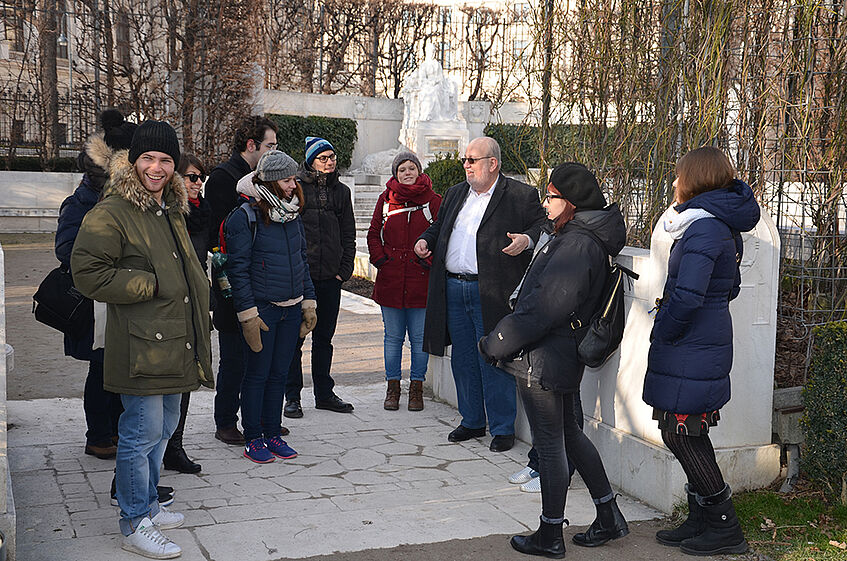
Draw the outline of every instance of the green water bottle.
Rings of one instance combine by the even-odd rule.
[[[212,264],[214,275],[220,291],[224,298],[231,298],[232,294],[232,288],[225,269],[225,265],[227,261],[227,254],[221,252],[219,246],[212,249]]]

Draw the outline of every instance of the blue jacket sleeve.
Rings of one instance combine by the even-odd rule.
[[[233,212],[227,220],[225,226],[227,257],[225,268],[232,290],[233,305],[236,312],[247,310],[255,306],[250,273],[252,261],[252,252],[253,236],[246,211],[240,208],[237,212]],[[257,220],[256,227],[262,227]]]
[[[83,218],[89,209],[81,207],[75,195],[71,195],[64,200],[60,208],[55,241],[55,254],[57,258],[64,266],[69,267],[73,246],[80,228]]]
[[[316,296],[315,289],[311,278],[307,253],[307,243],[302,219],[298,218],[297,221],[300,234],[301,244],[301,257],[304,268],[304,299],[315,300]]]

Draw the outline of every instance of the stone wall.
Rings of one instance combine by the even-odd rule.
[[[671,512],[675,503],[684,500],[683,485],[686,480],[682,469],[662,443],[651,409],[641,398],[653,317],[647,313],[661,295],[667,272],[667,260],[672,240],[665,232],[657,229],[651,239],[651,251],[626,248],[617,261],[637,272],[641,278],[626,290],[627,324],[621,348],[599,369],[586,369],[581,388],[586,432],[598,448],[613,486],[665,512]],[[731,304],[734,335],[734,362],[731,374],[733,399],[721,410],[721,422],[710,434],[716,449],[719,464],[728,483],[736,490],[764,487],[778,477],[780,468],[780,446],[772,444],[772,411],[779,257],[779,236],[771,218],[765,213],[755,230],[744,236],[745,249],[742,264],[742,291]],[[449,358],[431,357],[429,379],[435,395],[455,405],[456,397]],[[523,414],[520,410],[516,430],[521,439],[531,442],[530,430]]]
[[[0,358],[0,529],[5,537],[7,557],[10,561],[14,561],[16,518],[9,469],[9,462],[7,452],[7,418],[6,393],[7,367],[11,367],[11,364],[7,364],[7,358],[12,358],[6,349],[5,298],[5,282],[4,278],[5,262],[3,249],[0,245],[0,350],[2,354]]]

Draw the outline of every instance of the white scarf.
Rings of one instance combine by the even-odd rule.
[[[289,201],[282,200],[263,185],[253,183],[253,177],[256,172],[251,172],[238,181],[236,191],[253,198],[263,200],[270,205],[269,216],[270,220],[276,222],[287,222],[296,219],[299,215],[299,200],[295,194]]]
[[[691,224],[698,220],[706,218],[714,218],[714,215],[703,209],[697,208],[693,208],[687,209],[680,213],[676,211],[672,205],[664,214],[664,219],[662,224],[664,229],[675,240],[680,239]]]

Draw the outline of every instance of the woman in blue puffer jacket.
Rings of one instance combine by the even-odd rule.
[[[731,490],[722,477],[708,433],[709,427],[717,424],[720,409],[730,400],[730,373],[733,355],[733,339],[729,303],[740,291],[740,265],[743,248],[740,232],[751,231],[759,221],[760,210],[750,187],[736,178],[734,166],[723,152],[713,147],[704,147],[688,153],[679,160],[676,170],[675,205],[665,215],[662,226],[674,239],[668,262],[668,276],[655,318],[643,393],[643,400],[654,407],[654,419],[658,421],[663,441],[681,464],[688,480],[689,517],[679,528],[657,532],[657,540],[665,545],[679,546],[685,554],[709,555],[746,552],[747,546],[731,500]]]
[[[249,348],[241,391],[242,424],[245,438],[244,456],[257,463],[268,463],[277,458],[294,458],[297,454],[282,438],[282,405],[287,374],[299,337],[303,337],[316,326],[315,292],[309,271],[305,233],[300,215],[304,203],[303,192],[296,180],[297,163],[285,153],[273,150],[264,154],[258,163],[255,172],[239,180],[236,190],[249,200],[231,212],[225,223],[226,250],[228,255],[226,269],[232,288],[232,298],[244,339]]]

